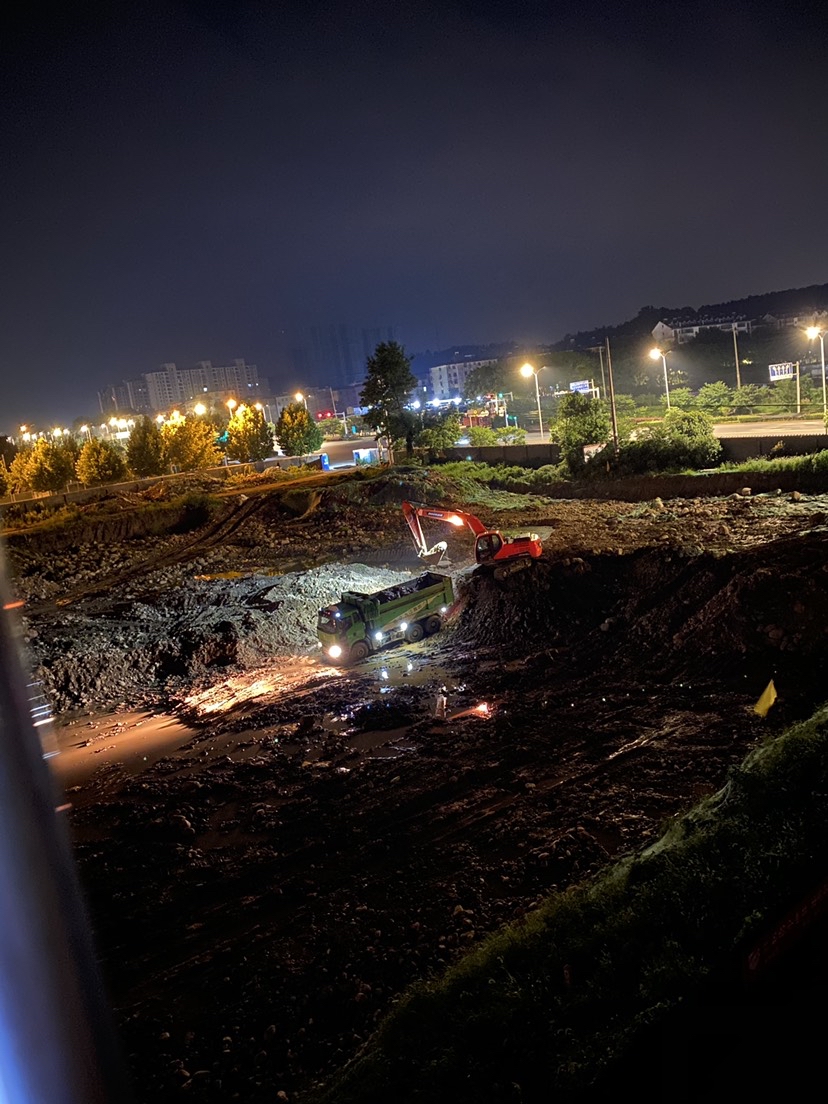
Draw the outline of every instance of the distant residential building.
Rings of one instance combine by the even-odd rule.
[[[134,412],[140,414],[149,414],[152,410],[149,404],[149,395],[145,377],[141,376],[136,379],[124,381],[118,385],[113,385],[98,393],[98,400],[99,408],[102,414],[112,414],[120,412]]]
[[[476,360],[465,359],[438,365],[431,368],[430,373],[432,394],[435,399],[451,399],[458,396],[462,396],[467,379],[475,369],[488,365],[496,363],[496,359],[482,359]]]
[[[158,370],[146,373],[137,379],[108,387],[98,395],[100,410],[105,413],[112,411],[134,411],[138,413],[158,413],[199,401],[208,405],[223,402],[232,397],[238,402],[259,401],[267,389],[266,381],[260,379],[257,367],[246,363],[245,359],[237,359],[227,365],[215,365],[210,361],[202,361],[189,368],[179,369],[175,363],[165,363]]]
[[[654,338],[659,344],[668,343],[683,344],[696,338],[703,331],[717,330],[728,333],[751,334],[755,322],[741,316],[723,318],[703,318],[688,320],[659,321],[651,332]]]
[[[310,347],[298,346],[292,349],[294,367],[300,378],[325,379],[335,388],[348,386],[350,382],[364,375],[367,360],[374,352],[379,343],[394,340],[394,326],[363,327],[359,330],[344,323],[312,327],[310,331]]]

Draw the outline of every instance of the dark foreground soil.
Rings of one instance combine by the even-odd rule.
[[[185,721],[145,758],[134,749],[149,715],[67,715],[59,739],[76,757],[62,775],[72,803],[71,828],[105,973],[139,1101],[292,1101],[351,1058],[408,983],[440,970],[501,924],[520,919],[537,901],[653,838],[669,819],[723,784],[729,768],[769,732],[809,712],[825,696],[827,599],[825,501],[770,496],[654,503],[543,502],[508,516],[545,528],[545,558],[502,583],[468,568],[466,544],[454,550],[461,604],[452,624],[434,639],[385,651],[351,671],[326,668],[314,657],[263,657],[262,665],[199,672],[198,684],[169,689],[165,711]],[[315,555],[329,546],[324,514],[285,523],[284,542],[315,539]],[[263,552],[240,527],[225,560],[238,568]],[[772,677],[780,696],[765,720],[751,708]],[[374,541],[375,561],[401,545],[392,521]],[[30,617],[34,648],[56,613],[45,609]],[[448,687],[448,720],[432,719],[439,686]],[[37,574],[28,548],[27,578]]]

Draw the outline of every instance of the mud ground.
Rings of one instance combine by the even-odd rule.
[[[380,585],[418,570],[398,505],[403,497],[425,498],[429,489],[388,481],[364,503],[346,485],[293,515],[266,495],[227,507],[244,515],[217,547],[191,536],[39,553],[35,542],[11,543],[29,650],[59,715],[57,773],[73,809],[67,814],[102,963],[139,1101],[292,1101],[351,1058],[407,984],[441,969],[502,923],[519,920],[536,902],[652,838],[669,819],[724,783],[728,769],[769,732],[805,714],[824,697],[828,499],[776,493],[636,504],[499,497],[495,506],[473,506],[489,525],[543,534],[543,560],[500,584],[472,568],[469,536],[446,534],[460,606],[444,632],[417,645],[392,647],[349,671],[324,665],[313,645],[313,614],[322,597],[357,576]],[[772,677],[780,698],[764,721],[751,707]],[[433,704],[440,685],[448,687],[449,720],[433,720]]]

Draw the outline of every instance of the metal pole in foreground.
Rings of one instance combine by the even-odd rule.
[[[539,419],[539,427],[541,442],[543,442],[543,430],[542,415],[539,391],[538,376],[537,370],[533,373],[534,377],[536,393],[536,397]]]
[[[15,611],[19,604],[10,596],[0,547],[0,1099],[5,1104],[114,1104],[131,1100],[105,1000],[67,836],[56,808],[55,794],[39,735],[46,718],[39,715],[36,728],[31,714],[38,687],[24,674]]]

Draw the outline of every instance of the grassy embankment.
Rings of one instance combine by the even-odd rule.
[[[310,1094],[313,1104],[376,1104],[450,1101],[454,1104],[581,1100],[598,1081],[608,1082],[635,1043],[713,976],[730,975],[760,932],[824,877],[828,864],[828,706],[808,720],[765,742],[734,770],[724,788],[672,823],[661,839],[639,854],[619,862],[589,882],[552,897],[523,921],[495,933],[442,977],[416,986],[402,998],[357,1060],[329,1085]]]

